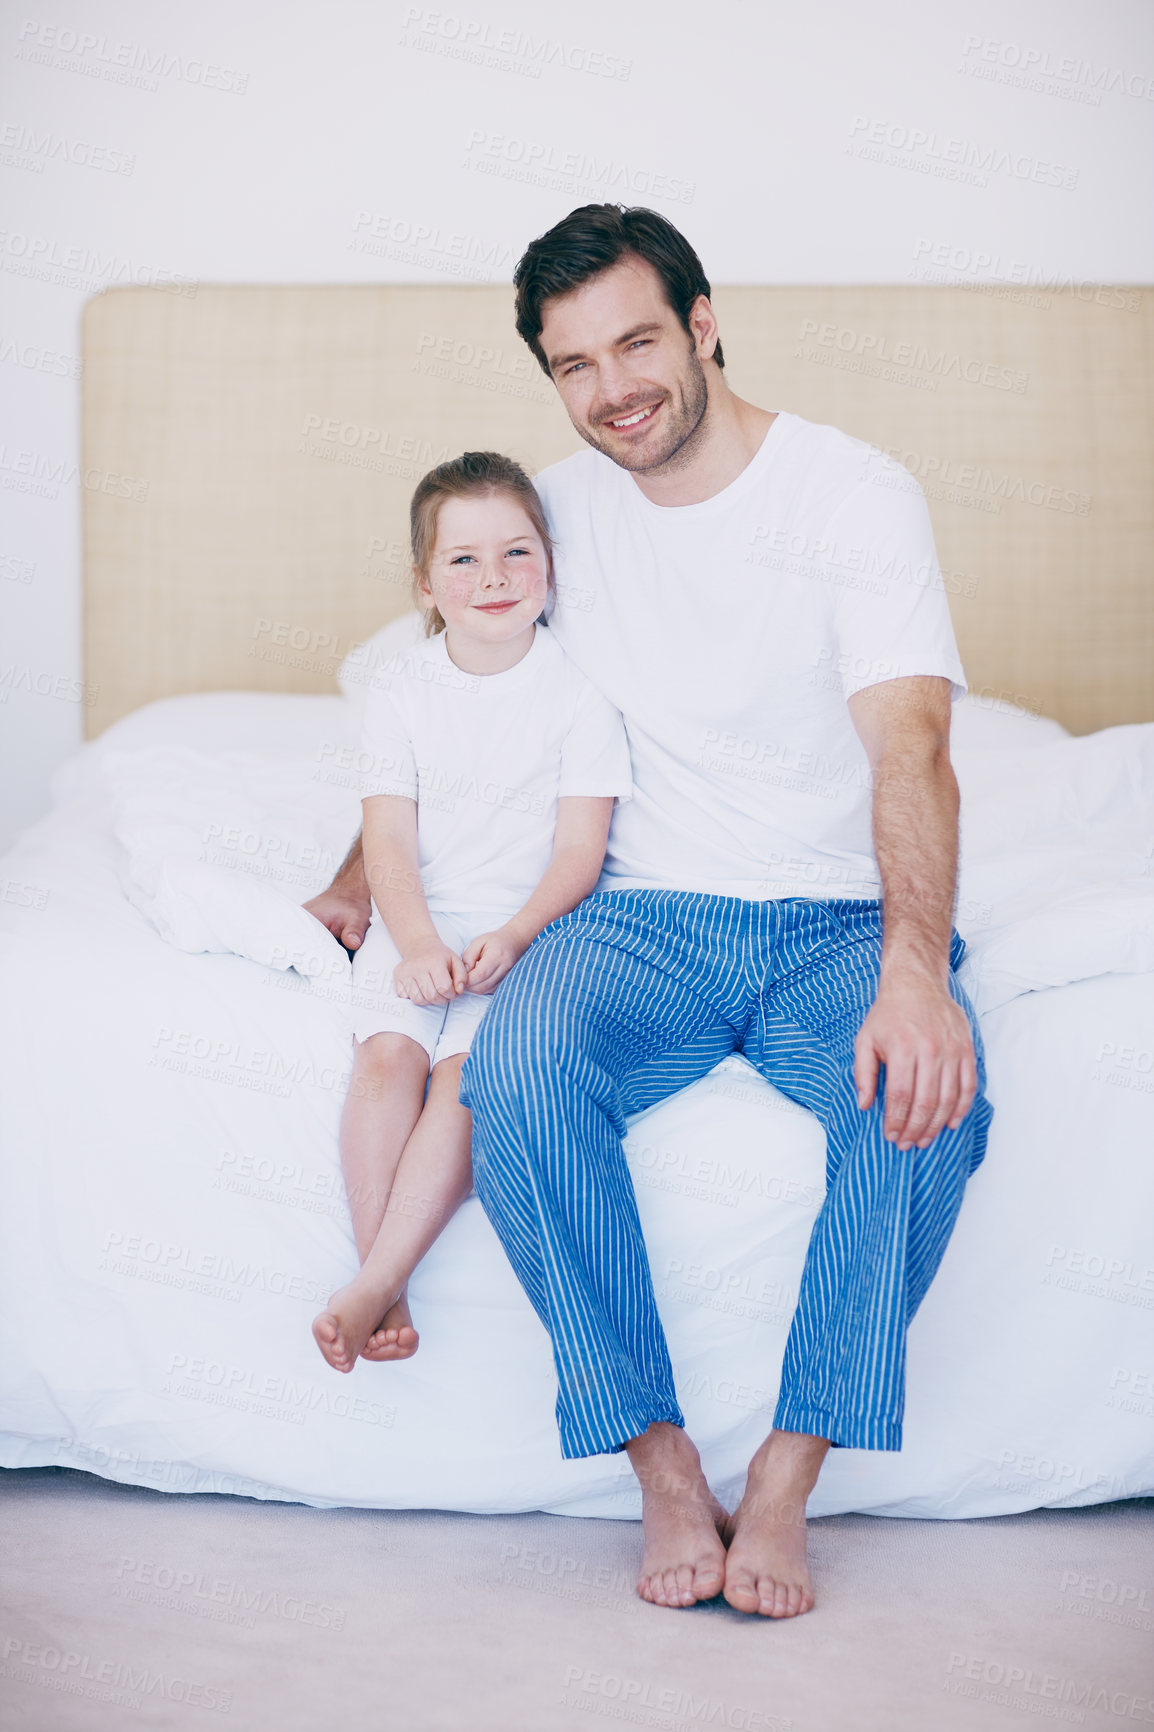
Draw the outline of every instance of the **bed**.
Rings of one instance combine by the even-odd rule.
[[[538,465],[574,447],[566,422],[508,332],[508,290],[120,290],[90,302],[85,333],[85,472],[117,481],[85,492],[86,667],[91,740],[56,775],[53,810],[0,863],[5,1152],[0,1463],[76,1467],[131,1484],[335,1505],[637,1516],[638,1490],[623,1456],[563,1462],[555,1436],[551,1350],[475,1198],[468,1201],[414,1276],[410,1293],[423,1344],[411,1362],[330,1373],[311,1340],[310,1318],[356,1265],[335,1141],[347,1056],[348,958],[299,905],[326,881],[355,831],[357,714],[375,631],[410,632],[403,572],[403,509],[414,478],[443,452],[491,443]],[[718,311],[739,390],[870,436],[926,481],[972,693],[956,708],[953,748],[963,792],[963,867],[956,923],[970,946],[964,979],[982,1015],[995,1124],[941,1269],[910,1331],[906,1443],[898,1455],[839,1450],[826,1463],[810,1511],[963,1518],[1154,1493],[1154,1162],[1154,623],[1141,553],[1148,506],[1136,484],[1153,421],[1137,361],[1150,335],[1151,295],[1118,306],[1071,295],[1042,308],[956,290],[720,290]],[[769,1421],[801,1260],[823,1189],[824,1141],[817,1123],[735,1059],[631,1124],[627,1147],[683,1406],[715,1490],[730,1500]]]

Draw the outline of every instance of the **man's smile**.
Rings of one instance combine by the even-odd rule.
[[[642,424],[650,419],[661,405],[657,402],[621,418],[607,420],[605,424],[619,431],[629,429]]]

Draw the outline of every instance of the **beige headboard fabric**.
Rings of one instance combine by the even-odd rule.
[[[330,691],[346,650],[408,606],[407,504],[417,478],[436,461],[470,447],[507,450],[534,470],[580,447],[553,390],[514,332],[508,286],[121,288],[95,297],[84,310],[83,402],[85,678],[93,692],[90,733],[154,698],[202,690]],[[1076,732],[1154,717],[1154,290],[977,287],[735,287],[714,293],[731,386],[760,405],[835,424],[898,456],[925,485],[970,690],[1055,716]]]

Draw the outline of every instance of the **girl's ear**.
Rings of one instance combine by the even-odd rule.
[[[427,576],[414,571],[414,582],[416,598],[419,606],[427,612],[435,605],[432,591]]]

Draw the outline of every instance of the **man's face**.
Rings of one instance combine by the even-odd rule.
[[[659,469],[685,449],[702,425],[708,403],[708,388],[701,361],[711,355],[717,336],[710,320],[708,334],[689,335],[668,303],[657,271],[646,261],[631,255],[567,295],[549,298],[543,305],[540,343],[569,417],[581,437],[624,469],[641,473]]]

